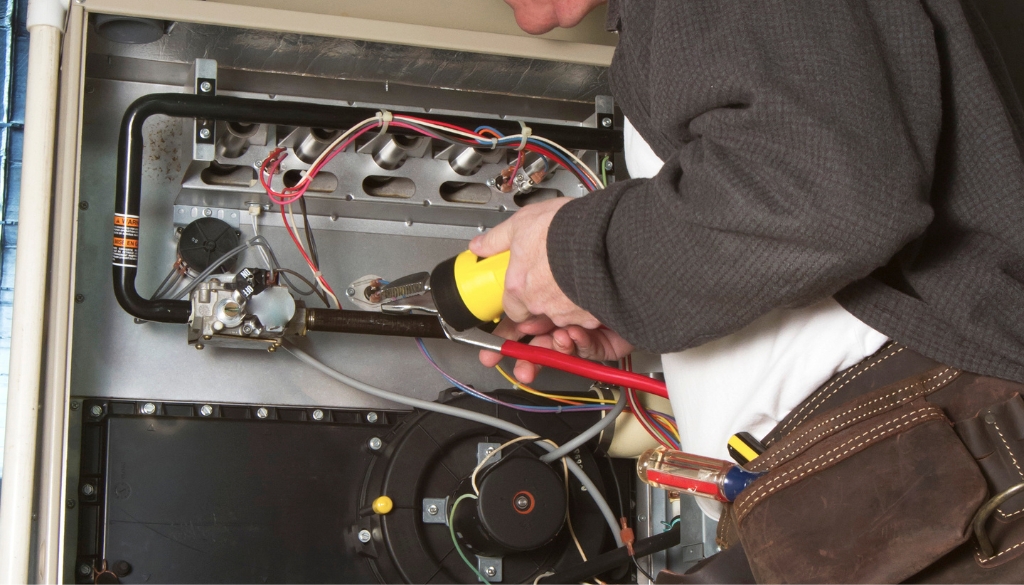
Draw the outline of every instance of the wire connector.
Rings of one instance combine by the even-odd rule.
[[[523,151],[526,146],[528,141],[532,134],[532,129],[523,122],[519,121],[521,128],[521,141],[519,146],[515,150],[519,151]]]
[[[394,118],[393,114],[390,111],[381,109],[378,113],[377,119],[381,124],[381,128],[380,133],[383,134],[387,132],[389,124]]]
[[[620,517],[620,524],[621,528],[620,533],[620,537],[627,550],[629,556],[633,558],[634,554],[633,544],[635,541],[634,530],[627,525],[627,521],[625,517]]]

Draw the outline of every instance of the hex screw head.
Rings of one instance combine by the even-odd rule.
[[[312,418],[317,421],[320,421],[324,419],[324,413],[323,411],[319,409],[315,409],[312,413]]]
[[[489,577],[493,577],[497,574],[495,567],[491,566],[490,566],[485,569],[485,574]]]
[[[213,214],[213,210],[210,208],[205,208],[202,214],[206,217],[211,217]]]
[[[79,206],[80,210],[87,210],[89,209],[89,205],[88,201],[80,201]]]
[[[354,296],[356,292],[354,287],[348,287],[346,290],[346,295],[350,297]]]
[[[242,333],[246,335],[250,335],[253,331],[253,327],[249,324],[245,324],[242,328]]]
[[[74,499],[68,499],[66,503],[66,504],[69,509],[73,509],[76,505],[76,503]]]
[[[204,139],[209,139],[211,136],[211,131],[207,128],[203,128],[199,130],[199,134],[200,138]]]
[[[360,542],[365,544],[370,542],[371,538],[371,533],[367,530],[363,529],[358,534],[358,538]]]
[[[530,504],[530,501],[528,497],[524,495],[520,495],[515,499],[514,504],[517,509],[522,511],[528,509]]]
[[[612,160],[609,159],[604,162],[604,168],[606,171],[610,171],[614,168],[614,164]]]
[[[78,568],[79,573],[83,575],[88,575],[92,573],[92,567],[85,563],[81,563]]]
[[[429,515],[434,516],[438,514],[439,510],[438,506],[432,504],[428,506],[427,511]]]
[[[203,81],[200,85],[200,89],[203,93],[207,93],[211,91],[212,89],[212,84],[208,81]]]
[[[70,406],[71,410],[78,410],[80,407],[80,403],[77,401],[71,401]]]
[[[605,128],[611,128],[613,123],[613,121],[611,117],[606,117],[601,120],[601,126]]]
[[[92,496],[96,493],[96,489],[91,483],[86,483],[81,486],[80,490],[83,495],[88,497]]]
[[[103,413],[103,407],[99,405],[95,405],[90,408],[90,415],[93,417],[100,417]]]
[[[150,402],[146,402],[148,403],[143,404],[140,411],[144,414],[149,415],[155,414],[157,409],[155,404]]]
[[[208,404],[205,405],[201,406],[200,411],[200,415],[205,417],[213,415],[213,407]]]
[[[263,419],[267,418],[269,414],[269,413],[268,409],[264,407],[260,407],[257,411],[256,414],[258,418]]]
[[[371,412],[367,413],[366,418],[367,422],[372,423],[376,423],[378,419],[378,416],[376,412]]]
[[[381,449],[383,444],[381,439],[377,437],[370,438],[369,445],[370,449],[375,451]]]
[[[75,303],[80,303],[84,302],[85,298],[86,297],[82,294],[75,294],[74,299]]]

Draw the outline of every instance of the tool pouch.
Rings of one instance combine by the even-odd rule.
[[[899,582],[909,578],[968,540],[973,515],[987,499],[986,482],[977,464],[940,407],[925,401],[924,397],[959,377],[960,371],[942,365],[896,383],[878,388],[834,409],[802,421],[747,467],[767,472],[738,497],[730,512],[754,577],[761,582]]]

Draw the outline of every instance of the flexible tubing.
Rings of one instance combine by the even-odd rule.
[[[667,389],[664,382],[643,375],[621,370],[578,357],[564,354],[545,348],[525,344],[511,340],[502,343],[501,352],[504,356],[525,360],[536,365],[547,366],[583,377],[617,385],[653,394],[668,399]]]
[[[556,449],[542,456],[540,460],[545,463],[549,463],[554,461],[571,453],[580,446],[584,444],[616,421],[617,417],[624,411],[626,404],[626,391],[620,391],[618,399],[613,409],[605,414],[598,422],[571,440],[565,443]]]
[[[485,424],[518,436],[535,436],[533,432],[516,424],[491,416],[442,404],[405,396],[375,387],[348,376],[328,366],[302,350],[296,347],[290,342],[286,342],[283,347],[297,359],[335,380],[370,395],[400,404]],[[607,502],[589,476],[570,458],[565,458],[569,471],[579,480],[600,510],[608,525],[618,546],[623,546],[618,523]],[[548,451],[554,451],[555,447],[545,442],[539,441],[534,444]]]

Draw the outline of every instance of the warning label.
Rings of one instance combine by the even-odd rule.
[[[113,254],[113,264],[123,266],[138,266],[138,258],[139,216],[126,214],[114,214]]]

